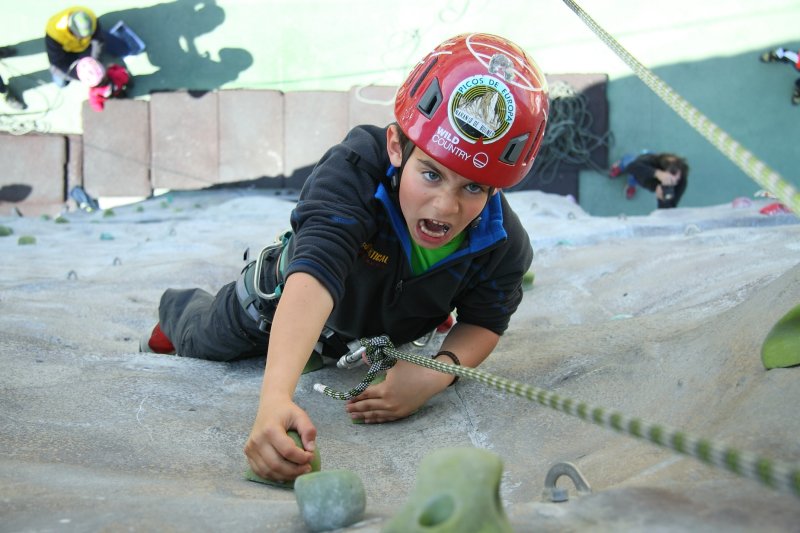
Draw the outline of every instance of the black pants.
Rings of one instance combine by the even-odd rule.
[[[266,355],[269,334],[258,329],[258,325],[242,308],[236,297],[235,282],[224,285],[215,296],[201,289],[168,289],[162,296],[159,307],[159,322],[162,330],[175,346],[177,354],[181,356],[218,361],[230,361],[250,357]]]

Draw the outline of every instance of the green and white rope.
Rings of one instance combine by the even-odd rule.
[[[360,340],[367,349],[365,356],[372,369],[381,366],[389,369],[399,359],[441,372],[477,381],[501,391],[521,397],[603,427],[641,439],[684,455],[692,456],[702,462],[759,482],[773,489],[800,497],[800,465],[792,465],[712,442],[666,425],[653,423],[612,410],[555,394],[551,391],[520,382],[493,375],[478,369],[443,363],[431,358],[397,350],[386,336]],[[374,376],[368,375],[363,382],[349,393],[341,393],[321,384],[315,384],[314,389],[336,399],[348,399],[358,394],[352,394],[355,390],[363,391]]]
[[[670,107],[722,153],[762,187],[771,193],[796,214],[800,216],[800,192],[773,170],[736,141],[638,61],[607,32],[601,27],[579,6],[572,0],[563,0],[587,25],[590,29],[630,67],[638,77]]]

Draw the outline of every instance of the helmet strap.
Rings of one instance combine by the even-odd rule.
[[[482,219],[481,215],[479,215],[468,225],[469,229],[473,229],[477,228],[480,223]],[[489,202],[496,189],[495,187],[489,187],[488,192],[487,199],[481,212],[482,213],[485,209]]]
[[[401,164],[390,177],[390,184],[393,192],[399,191],[399,185],[403,170],[415,147],[413,143],[408,141],[403,148],[402,155]]]

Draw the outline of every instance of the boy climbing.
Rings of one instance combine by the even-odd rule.
[[[249,264],[238,281],[224,286],[215,297],[199,289],[166,291],[160,300],[158,324],[139,346],[144,350],[223,361],[267,354],[258,410],[244,450],[253,473],[277,481],[289,481],[309,471],[317,431],[307,413],[292,401],[298,379],[315,348],[324,355],[342,355],[352,340],[386,334],[397,345],[415,340],[444,322],[455,308],[458,319],[433,357],[475,368],[491,354],[522,299],[522,280],[533,259],[528,235],[500,190],[520,182],[530,169],[543,138],[549,106],[544,75],[523,50],[505,38],[484,34],[463,34],[441,43],[416,66],[397,92],[394,123],[386,127],[358,126],[322,157],[307,180],[290,220],[292,229]],[[382,381],[345,404],[351,419],[378,424],[406,417],[454,382],[453,377],[399,360]],[[287,433],[290,428],[299,432],[305,450],[298,448]]]

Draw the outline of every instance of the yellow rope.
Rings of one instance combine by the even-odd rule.
[[[800,192],[773,170],[736,141],[638,61],[601,27],[579,6],[573,0],[563,0],[587,25],[590,29],[618,55],[625,63],[629,65],[636,75],[671,108],[722,153],[762,187],[771,193],[796,214],[800,214]]]

